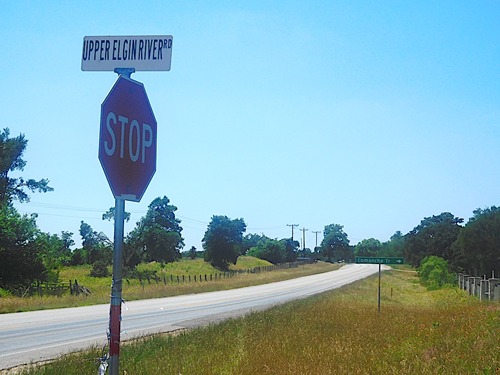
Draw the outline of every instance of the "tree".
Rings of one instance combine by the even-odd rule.
[[[241,250],[241,255],[245,255],[252,247],[256,247],[260,240],[266,237],[267,236],[251,233],[250,233],[243,236]]]
[[[70,265],[75,266],[79,265],[83,265],[86,263],[85,258],[84,250],[82,249],[75,249],[74,251],[73,249],[71,256]]]
[[[69,245],[74,242],[66,237],[64,240],[55,234],[44,233],[40,232],[36,238],[36,245],[39,250],[44,263],[46,267],[50,272],[49,277],[49,281],[58,282],[58,271],[62,266],[70,264],[72,255]],[[69,232],[62,232],[68,235],[73,235]]]
[[[407,262],[416,267],[420,266],[421,260],[427,256],[434,255],[442,258],[446,260],[452,260],[454,256],[451,245],[455,242],[462,227],[458,224],[463,223],[463,219],[456,217],[449,212],[445,212],[437,216],[427,217],[422,220],[420,224],[411,231],[405,236],[404,255]]]
[[[382,248],[382,244],[379,240],[372,238],[368,238],[370,239],[365,239],[360,242],[355,246],[354,253],[356,256],[373,257],[378,256]]]
[[[256,257],[260,259],[266,260],[274,264],[277,264],[285,262],[286,256],[286,248],[284,242],[269,238],[265,236],[262,236],[257,245],[253,247],[248,251],[248,255]]]
[[[197,250],[195,246],[192,246],[189,251],[189,258],[193,260],[197,258],[197,253],[196,249]]]
[[[176,206],[171,205],[168,198],[164,195],[163,199],[159,197],[153,200],[149,206],[145,217],[141,218],[132,232],[127,237],[126,256],[131,260],[135,253],[147,261],[172,262],[182,257],[180,252],[184,245],[183,239],[181,235],[182,228],[180,225],[181,221],[175,217]]]
[[[202,245],[205,251],[205,261],[210,262],[214,267],[225,270],[228,269],[229,264],[236,264],[237,259],[241,251],[242,242],[243,238],[243,234],[246,230],[246,225],[243,219],[236,219],[232,220],[225,216],[213,216],[210,222],[202,240]]]
[[[115,207],[110,207],[102,216],[102,220],[114,221],[115,213]],[[129,212],[124,212],[124,220],[125,222],[129,222],[131,215]]]
[[[352,253],[349,246],[349,242],[347,234],[343,230],[343,226],[338,224],[331,224],[324,227],[323,238],[321,245],[322,255],[327,258],[330,263],[333,260],[350,260],[352,257]]]
[[[285,238],[280,240],[280,242],[282,242],[285,249],[285,257],[284,261],[287,262],[295,262],[297,259],[298,249],[300,245],[299,242],[290,238]]]
[[[484,275],[490,275],[493,270],[496,275],[500,275],[500,207],[493,206],[483,210],[479,208],[473,211],[474,215],[460,232],[453,246],[454,253],[458,257],[456,262],[460,268],[469,274],[477,276]]]
[[[7,289],[15,292],[19,292],[29,286],[35,281],[45,281],[47,278],[47,270],[43,261],[42,254],[39,250],[36,242],[39,231],[36,225],[36,215],[20,215],[14,208],[9,205],[0,205],[0,288]]]
[[[112,264],[112,252],[113,244],[105,234],[101,232],[97,232],[93,230],[91,226],[83,221],[81,221],[80,230],[80,234],[82,238],[82,244],[86,257],[86,264],[93,264],[98,261],[102,261],[108,264]]]
[[[380,252],[380,256],[389,257],[403,257],[403,251],[404,247],[405,237],[400,231],[396,231],[394,235],[390,239],[389,241],[383,243]]]
[[[71,247],[75,245],[75,243],[73,239],[73,232],[63,231],[61,233],[61,241],[63,242],[63,246],[65,250],[67,250],[71,251]]]
[[[9,177],[9,172],[24,170],[26,163],[22,158],[28,142],[22,133],[17,137],[13,138],[9,138],[10,133],[9,129],[5,128],[0,133],[0,205],[10,204],[16,199],[20,202],[25,202],[29,201],[29,197],[25,190],[26,189],[32,192],[44,192],[53,191],[53,188],[48,185],[49,181],[45,178],[38,181],[33,179],[15,178]]]

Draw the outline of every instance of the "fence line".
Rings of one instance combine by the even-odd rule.
[[[189,283],[193,281],[197,283],[217,281],[230,278],[235,277],[241,274],[252,274],[299,267],[301,265],[311,263],[315,261],[305,261],[292,262],[273,265],[256,267],[242,270],[235,270],[211,274],[181,275],[165,274],[160,276],[156,274],[150,274],[138,275],[138,280],[144,289],[147,280],[149,285],[153,281],[157,284],[163,282],[164,285],[171,284]],[[38,281],[27,289],[23,295],[23,297],[27,295],[51,295],[60,296],[68,291],[73,295],[87,295],[92,294],[90,290],[84,286],[78,284],[78,281],[76,280],[67,282],[45,282],[43,283]],[[126,282],[130,285],[130,281],[126,278]]]
[[[234,270],[209,274],[183,275],[182,276],[176,275],[164,275],[160,277],[156,274],[152,275],[148,274],[142,276],[138,274],[138,280],[144,289],[147,280],[150,285],[153,281],[157,284],[163,282],[166,286],[168,283],[173,284],[188,283],[193,282],[198,283],[214,281],[221,281],[219,280],[235,277],[241,274],[253,274],[285,269],[296,268],[302,265],[315,262],[313,261],[301,261],[297,262],[291,262],[273,265],[256,267],[242,270]]]
[[[84,286],[79,285],[76,279],[74,281],[70,280],[67,282],[42,282],[38,281],[28,287],[21,297],[28,295],[39,295],[40,297],[44,295],[59,296],[63,295],[64,293],[68,291],[72,294],[78,295],[82,294],[87,295],[91,294],[90,290]]]
[[[464,290],[468,292],[469,294],[477,297],[481,300],[487,300],[500,301],[500,278],[492,278],[488,279],[481,277],[476,277],[461,273],[458,273],[458,282],[459,288]]]

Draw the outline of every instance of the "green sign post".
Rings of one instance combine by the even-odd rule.
[[[378,264],[379,268],[379,272],[378,295],[378,312],[380,315],[381,297],[381,264],[404,264],[404,258],[398,257],[355,257],[355,264]]]
[[[400,257],[355,257],[355,263],[360,264],[404,264],[404,258]]]

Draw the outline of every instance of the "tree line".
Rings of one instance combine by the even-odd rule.
[[[232,219],[222,215],[213,215],[202,240],[203,252],[192,247],[187,254],[192,258],[202,255],[205,261],[222,270],[226,270],[230,264],[235,264],[240,255],[251,255],[276,264],[295,261],[299,258],[311,258],[334,262],[352,262],[355,256],[389,256],[404,257],[409,264],[418,268],[426,257],[435,256],[447,261],[451,270],[477,275],[494,273],[500,275],[500,208],[493,207],[475,210],[471,219],[464,225],[464,220],[447,212],[425,218],[406,235],[398,231],[385,243],[373,238],[361,240],[356,246],[351,245],[342,225],[333,223],[324,226],[322,243],[314,249],[299,249],[299,243],[292,238],[273,239],[261,234],[246,234],[246,224],[243,218]],[[62,266],[91,264],[93,276],[106,276],[112,260],[113,242],[105,235],[96,231],[82,220],[78,231],[82,239],[82,247],[72,250],[74,243],[71,232],[63,231],[60,235],[45,233],[38,229],[36,223],[36,214],[20,215],[13,205],[14,201],[29,202],[29,193],[54,191],[47,179],[37,180],[10,177],[10,172],[23,170],[27,162],[22,158],[27,142],[23,134],[11,138],[8,128],[0,132],[0,291],[7,290],[16,293],[37,281],[58,281],[58,271]],[[184,245],[181,222],[175,215],[177,208],[164,196],[154,199],[148,207],[146,215],[139,220],[134,228],[124,239],[123,258],[125,270],[133,270],[139,263],[155,261],[164,263],[173,262],[181,258]],[[102,214],[103,220],[114,220],[114,207]],[[130,214],[126,213],[125,220],[130,220]]]

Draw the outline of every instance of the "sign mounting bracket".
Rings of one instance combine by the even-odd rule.
[[[134,73],[136,72],[135,68],[115,68],[114,71],[116,73],[127,78],[130,78],[132,73]]]

